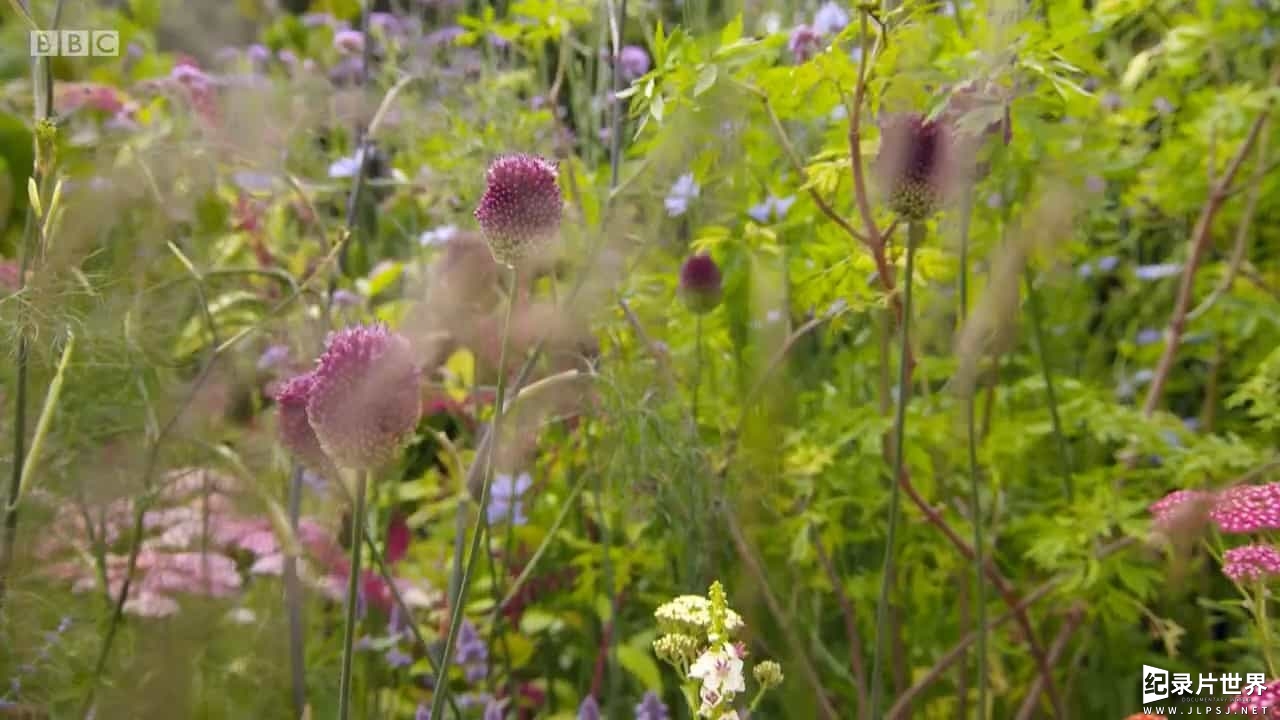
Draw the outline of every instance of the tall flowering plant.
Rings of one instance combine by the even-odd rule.
[[[655,617],[662,635],[653,643],[656,655],[679,672],[683,680],[684,695],[692,712],[698,717],[714,720],[738,720],[737,698],[747,690],[744,668],[748,653],[744,644],[734,638],[745,627],[741,616],[730,608],[722,584],[718,580],[710,586],[707,597],[692,595],[679,596],[657,608]],[[782,683],[783,676],[779,665],[771,660],[756,663],[753,672],[758,688],[748,707],[753,711],[767,690]]]

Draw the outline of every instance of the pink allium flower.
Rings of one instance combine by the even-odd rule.
[[[1280,679],[1260,687],[1251,680],[1247,680],[1245,689],[1226,709],[1226,714],[1261,715],[1256,711],[1274,707],[1280,704]]]
[[[949,126],[916,113],[889,115],[881,124],[881,144],[876,163],[877,173],[890,208],[908,221],[924,219],[933,214],[941,203],[947,183],[947,169],[952,138]]]
[[[689,257],[682,266],[680,273],[678,292],[682,300],[691,311],[697,314],[704,314],[711,311],[719,304],[722,294],[722,280],[720,270],[710,255],[700,254]]]
[[[792,29],[788,42],[788,49],[797,65],[806,62],[819,52],[822,46],[822,36],[809,25],[801,24]]]
[[[0,290],[4,290],[10,292],[18,290],[20,285],[20,279],[19,262],[12,260],[0,260]]]
[[[1269,545],[1254,544],[1230,549],[1224,553],[1223,564],[1223,572],[1229,578],[1237,582],[1253,581],[1280,575],[1280,551]]]
[[[1221,493],[1216,504],[1210,512],[1210,517],[1223,533],[1248,533],[1269,529],[1280,529],[1280,482],[1261,485],[1241,485],[1230,488]]]
[[[1153,526],[1155,530],[1171,537],[1182,536],[1194,531],[1207,522],[1209,513],[1215,498],[1213,493],[1200,490],[1184,490],[1172,492],[1150,506],[1149,510],[1153,517]]]
[[[331,335],[315,370],[306,408],[307,416],[321,446],[336,464],[353,469],[373,469],[389,461],[418,423],[421,405],[420,378],[408,340],[380,325],[350,327]]]
[[[540,157],[523,154],[501,156],[491,164],[487,173],[487,187],[474,213],[497,262],[510,266],[556,234],[560,227],[563,205],[556,164]]]
[[[336,477],[332,463],[322,447],[309,420],[307,406],[315,381],[314,372],[298,376],[287,381],[278,389],[275,398],[279,408],[281,442],[303,465],[320,475],[332,478]]]

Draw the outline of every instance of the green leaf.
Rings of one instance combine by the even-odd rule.
[[[715,84],[718,76],[718,66],[714,64],[707,64],[700,70],[694,90],[694,97],[701,96]]]
[[[661,673],[659,667],[647,647],[640,649],[632,644],[617,646],[618,663],[629,672],[634,675],[642,688],[657,691],[661,689]]]

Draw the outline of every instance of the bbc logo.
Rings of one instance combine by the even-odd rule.
[[[120,52],[119,43],[119,35],[117,31],[62,30],[33,30],[29,35],[30,55],[34,57],[61,56],[83,57],[88,56],[118,56]]]

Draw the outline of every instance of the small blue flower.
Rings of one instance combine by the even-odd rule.
[[[505,706],[505,701],[501,701],[497,699],[492,699],[486,706],[483,715],[483,720],[502,720],[506,717]]]
[[[1097,267],[1102,272],[1111,272],[1118,266],[1119,260],[1116,256],[1104,256],[1098,260]]]
[[[1077,267],[1077,274],[1082,278],[1086,278],[1091,277],[1094,271],[1094,267],[1092,263],[1086,262]]]
[[[838,33],[849,24],[850,18],[847,12],[836,2],[827,2],[815,13],[812,25],[813,29],[822,35]]]
[[[1161,341],[1162,333],[1157,329],[1147,328],[1140,331],[1135,338],[1135,343],[1140,346],[1150,345]]]
[[[787,213],[796,200],[795,195],[781,198],[771,195],[762,202],[748,209],[748,214],[759,223],[763,224],[772,221],[779,221],[785,218]]]
[[[1186,417],[1182,419],[1182,423],[1187,430],[1191,432],[1197,432],[1199,429],[1201,424],[1199,418],[1195,417]]]
[[[495,524],[509,520],[517,526],[525,524],[527,520],[523,513],[521,498],[531,485],[532,481],[529,473],[521,473],[514,477],[508,474],[499,474],[494,477],[490,493],[491,497],[487,510],[489,524]]]
[[[354,177],[361,170],[363,154],[362,150],[358,150],[353,155],[342,157],[330,164],[328,171],[328,176],[333,179]]]
[[[600,720],[601,716],[601,712],[598,704],[593,696],[588,695],[579,706],[577,714],[577,720]]]
[[[402,668],[411,665],[413,661],[412,657],[397,647],[393,647],[386,652],[384,657],[387,664],[393,668]]]
[[[276,344],[267,348],[258,359],[257,365],[257,369],[261,371],[270,370],[289,362],[291,352],[289,346],[281,344]]]
[[[1161,264],[1142,265],[1135,268],[1135,276],[1139,279],[1149,281],[1163,279],[1175,276],[1182,270],[1182,265],[1178,263],[1165,263]]]
[[[695,181],[691,173],[687,173],[680,176],[672,186],[664,202],[667,213],[672,217],[677,217],[687,212],[690,202],[700,195],[700,187]]]
[[[644,695],[640,703],[635,706],[635,720],[668,720],[669,714],[667,708],[658,695],[652,691],[648,691]]]
[[[448,224],[422,233],[419,237],[419,244],[425,247],[434,247],[444,245],[454,238],[459,231],[456,225]]]
[[[414,720],[431,720],[431,711],[428,705],[424,703],[417,706],[414,716]]]

